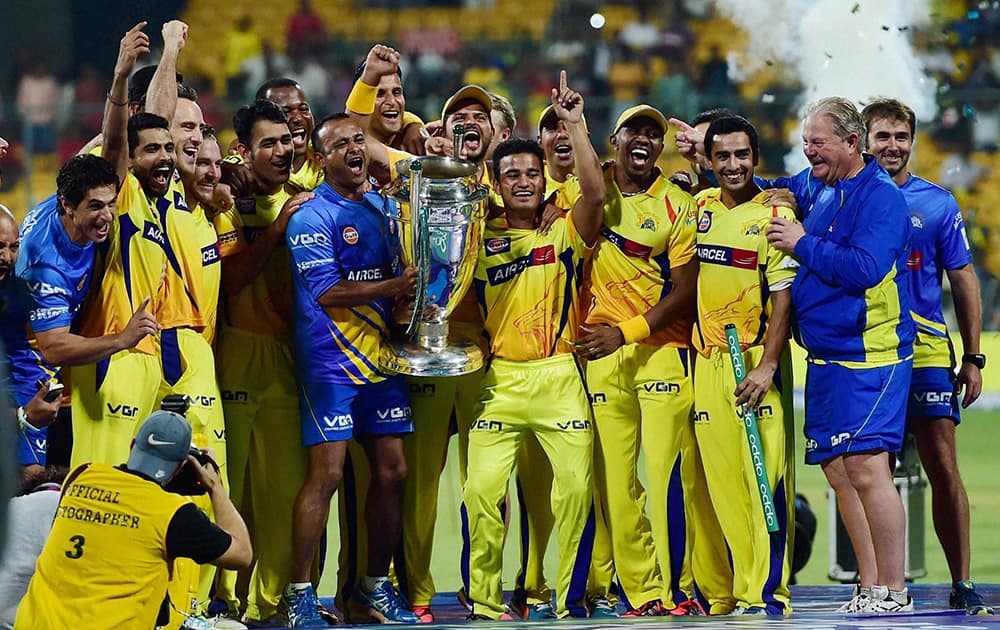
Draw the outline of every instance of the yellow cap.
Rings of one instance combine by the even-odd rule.
[[[549,118],[557,117],[552,105],[550,103],[540,114],[538,125],[538,134],[541,135],[544,124]],[[587,129],[587,125],[585,116],[581,116],[581,121],[584,125],[584,129]]]
[[[450,111],[460,102],[466,100],[472,100],[482,105],[487,113],[492,112],[492,101],[488,92],[483,88],[477,85],[466,85],[461,88],[454,94],[446,100],[442,109],[441,121],[445,122]]]
[[[666,117],[657,109],[649,105],[644,104],[640,104],[627,109],[620,115],[615,124],[614,131],[616,133],[628,122],[636,118],[645,116],[654,120],[660,127],[663,134],[667,134],[668,124]]]

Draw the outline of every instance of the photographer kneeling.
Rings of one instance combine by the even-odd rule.
[[[168,574],[174,558],[184,557],[225,568],[248,568],[253,556],[247,528],[228,497],[208,454],[191,449],[192,427],[181,415],[167,411],[157,411],[145,420],[134,439],[128,462],[118,468],[96,463],[84,464],[72,471],[64,483],[52,529],[17,615],[15,629],[114,628],[153,628],[156,624],[166,590]],[[194,493],[208,492],[218,526],[212,523],[188,498],[174,492]],[[170,482],[183,478],[190,480],[178,489]],[[197,482],[188,474],[193,469]]]

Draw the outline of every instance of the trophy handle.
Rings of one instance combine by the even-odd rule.
[[[417,276],[414,305],[409,324],[406,331],[406,335],[411,338],[418,334],[423,314],[430,269],[430,238],[428,226],[428,207],[421,202],[422,174],[422,166],[419,160],[414,160],[410,166],[410,205],[412,220],[411,226],[413,242],[413,263],[417,270]]]

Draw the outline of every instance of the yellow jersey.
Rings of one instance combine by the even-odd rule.
[[[606,194],[604,207],[605,217],[585,293],[590,302],[586,323],[616,325],[648,311],[671,291],[670,271],[691,261],[695,254],[694,250],[697,208],[691,196],[670,182],[660,173],[646,191],[630,195],[623,195],[614,179],[614,164],[605,167]],[[642,343],[686,348],[690,342],[692,322],[687,319],[673,321],[664,329],[649,335]],[[574,178],[567,181],[560,194],[561,201],[556,204],[571,208],[581,195],[579,181]]]
[[[304,192],[312,191],[323,182],[325,176],[323,171],[319,166],[317,162],[312,148],[308,148],[306,158],[304,162],[297,171],[292,172],[289,178],[288,185]]]
[[[556,221],[545,236],[534,229],[514,229],[507,226],[505,216],[488,221],[474,276],[474,285],[482,313],[491,356],[516,361],[530,361],[573,352],[580,321],[579,295],[583,280],[583,269],[592,252],[574,228],[571,212]]]
[[[93,463],[72,472],[65,483],[49,536],[37,562],[35,573],[19,607],[14,627],[27,629],[96,628],[147,629],[156,625],[159,608],[166,593],[169,563],[166,538],[168,527],[176,512],[190,500],[186,497],[166,492],[154,482],[103,464]]]
[[[163,300],[158,304],[153,314],[164,329],[186,327],[201,331],[205,326],[201,303],[196,295],[201,273],[201,252],[194,239],[192,213],[185,202],[185,190],[176,170],[166,195],[154,201],[164,229],[164,247],[167,265],[164,276],[165,291]]]
[[[546,198],[550,198],[554,195],[558,196],[571,180],[575,180],[576,179],[575,175],[571,174],[562,183],[553,178],[548,166],[546,165],[544,169],[544,174],[546,183],[545,196]]]
[[[95,264],[95,280],[83,310],[80,334],[87,337],[95,337],[121,332],[144,299],[149,296],[152,300],[146,309],[154,314],[158,313],[166,296],[167,257],[165,251],[167,243],[157,206],[145,194],[138,179],[129,171],[120,187],[117,200],[117,219],[110,224],[108,238],[98,246],[98,255]],[[148,336],[141,340],[135,349],[148,354],[157,354],[155,341]]]
[[[291,340],[292,300],[291,262],[285,242],[282,238],[272,251],[262,272],[237,294],[226,297],[224,317],[227,325],[250,332],[274,336],[284,341]],[[215,216],[214,223],[218,238],[219,254],[222,259],[241,252],[275,221],[283,205],[294,194],[284,188],[275,194],[242,199],[238,199],[232,208]]]
[[[768,297],[773,290],[790,289],[799,264],[794,258],[775,248],[767,240],[765,234],[772,218],[779,217],[795,222],[794,212],[787,207],[762,205],[759,201],[760,196],[729,209],[719,198],[720,188],[701,191],[696,198],[699,210],[696,249],[700,263],[697,288],[698,300],[698,316],[692,336],[693,347],[707,357],[710,348],[728,348],[724,329],[727,324],[735,324],[742,349],[765,344],[769,313]]]

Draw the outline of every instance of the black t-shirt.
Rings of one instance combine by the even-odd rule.
[[[180,508],[174,515],[169,524],[166,535],[166,548],[168,556],[172,558],[182,557],[189,558],[200,564],[210,563],[218,558],[228,550],[232,541],[232,537],[216,525],[192,502]]]

